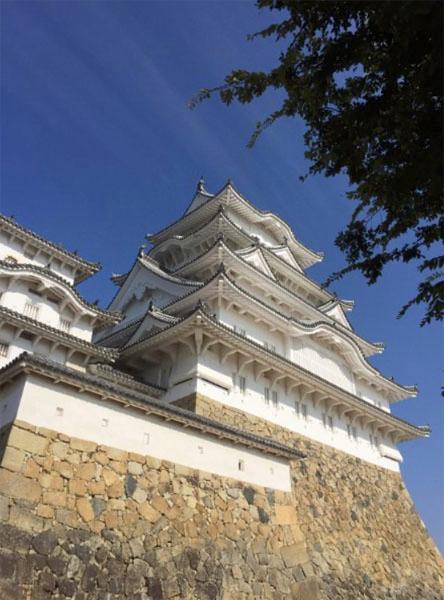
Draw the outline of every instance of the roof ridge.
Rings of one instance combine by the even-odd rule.
[[[50,278],[61,284],[66,286],[80,302],[96,312],[118,319],[122,319],[122,314],[117,311],[110,311],[100,307],[95,304],[90,302],[82,297],[76,288],[68,281],[50,269],[29,263],[12,263],[0,259],[0,268],[4,268],[17,271],[20,270],[29,270],[34,271]]]
[[[0,223],[2,222],[12,227],[17,231],[34,239],[38,242],[50,247],[50,248],[67,256],[72,260],[85,266],[92,274],[100,270],[101,266],[100,262],[93,262],[82,258],[74,252],[68,250],[59,244],[52,242],[28,228],[17,223],[15,219],[0,213]]]

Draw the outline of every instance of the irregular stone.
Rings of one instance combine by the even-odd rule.
[[[125,478],[125,492],[127,496],[131,497],[134,493],[137,487],[137,480],[130,474],[128,474]]]
[[[57,538],[51,530],[47,530],[42,532],[35,536],[32,540],[32,545],[35,551],[40,554],[47,556],[51,554],[54,550],[57,545]]]
[[[0,490],[3,495],[12,498],[24,499],[34,503],[38,502],[41,496],[41,490],[40,485],[36,482],[27,478],[20,474],[11,472],[0,468]]]
[[[8,445],[18,449],[26,451],[34,455],[43,454],[48,444],[48,440],[44,437],[19,428],[13,425],[9,434],[8,441]]]
[[[7,446],[5,450],[1,459],[1,467],[2,467],[11,471],[19,472],[21,471],[25,461],[25,451],[17,449],[11,446]]]
[[[128,461],[128,463],[127,468],[129,473],[133,475],[142,475],[143,473],[143,468],[141,464],[137,462],[133,461]]]
[[[88,522],[93,520],[95,516],[94,511],[88,498],[79,498],[76,503],[77,509],[80,515],[85,522]]]
[[[75,450],[78,450],[84,452],[90,453],[95,451],[98,445],[94,442],[76,438],[71,438],[70,441],[70,447]]]

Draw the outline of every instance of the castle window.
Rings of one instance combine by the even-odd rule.
[[[356,427],[352,427],[352,436],[355,441],[357,440],[357,431]]]
[[[350,439],[352,436],[351,432],[351,428],[350,424],[347,424],[347,434]]]
[[[301,404],[301,412],[302,416],[306,421],[307,419],[307,413],[308,415],[307,406],[306,404]]]
[[[246,392],[246,378],[243,376],[239,376],[239,389],[241,394],[245,394]]]
[[[32,319],[36,319],[38,318],[39,310],[39,306],[30,302],[26,302],[25,304],[24,311],[24,315]]]
[[[301,410],[301,406],[299,401],[295,401],[294,405],[295,407],[295,411],[298,417],[299,415],[300,417]]]
[[[238,470],[241,471],[245,471],[245,463],[243,459],[239,459],[238,464]]]
[[[276,390],[272,391],[272,401],[273,405],[277,410],[278,406],[278,394]]]
[[[9,350],[9,344],[2,342],[0,342],[0,357],[6,358],[8,356]]]
[[[333,417],[329,416],[328,415],[327,423],[330,430],[333,431]]]
[[[72,324],[72,321],[68,319],[61,317],[60,316],[59,323],[59,327],[62,331],[69,332],[71,328]]]
[[[264,390],[264,399],[266,404],[268,405],[270,402],[270,389],[267,387],[265,387]]]

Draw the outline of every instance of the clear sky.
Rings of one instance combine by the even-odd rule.
[[[216,191],[230,177],[240,191],[258,206],[281,214],[307,246],[325,252],[325,261],[308,272],[319,281],[344,264],[333,240],[350,215],[353,205],[345,198],[346,180],[317,177],[300,184],[298,177],[307,171],[302,137],[305,126],[298,120],[285,121],[268,130],[252,151],[245,146],[255,124],[277,106],[278,99],[271,94],[254,106],[227,108],[214,99],[191,112],[185,103],[200,88],[218,84],[232,67],[267,68],[275,61],[279,49],[272,42],[247,42],[245,37],[270,21],[270,12],[260,16],[252,2],[140,2],[64,1],[1,1],[1,65],[2,87],[1,110],[1,211],[44,236],[103,264],[102,272],[80,286],[83,295],[106,306],[115,289],[109,280],[111,273],[128,269],[146,233],[155,232],[180,215],[193,195],[198,178],[203,174],[209,191]],[[436,541],[444,548],[443,402],[440,396],[443,349],[441,326],[418,327],[423,309],[414,308],[401,320],[396,319],[397,311],[414,292],[418,276],[410,266],[390,267],[381,281],[369,288],[361,276],[353,275],[332,287],[341,297],[356,300],[351,322],[366,339],[386,342],[385,354],[374,359],[373,364],[402,383],[419,385],[420,397],[393,405],[394,413],[417,424],[431,424],[433,431],[431,439],[403,443],[403,474],[420,514]]]

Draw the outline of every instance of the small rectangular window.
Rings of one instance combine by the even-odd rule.
[[[354,440],[357,440],[357,431],[356,427],[352,427],[352,436]]]
[[[69,332],[71,328],[72,324],[72,321],[68,319],[61,317],[60,316],[59,323],[59,327],[62,331],[67,332]]]
[[[38,317],[39,311],[39,307],[36,305],[32,303],[28,302],[26,302],[24,309],[24,315],[32,319],[37,319]]]
[[[0,357],[4,357],[5,359],[8,355],[9,351],[9,344],[2,342],[0,342]]]
[[[352,436],[351,428],[350,424],[347,424],[347,434],[350,439]]]
[[[277,408],[278,406],[278,395],[277,391],[273,390],[272,393],[272,402],[274,407]]]
[[[245,465],[244,460],[240,459],[239,459],[238,464],[238,470],[241,471],[245,471]]]
[[[302,416],[306,421],[308,413],[307,409],[307,405],[306,404],[302,404],[301,407],[301,412]]]
[[[265,403],[268,404],[270,403],[270,389],[267,387],[265,387],[264,390],[264,395]]]
[[[325,412],[322,413],[322,419],[323,425],[326,429],[327,425],[327,416]]]
[[[328,417],[328,426],[331,431],[333,431],[333,417],[329,416]]]
[[[246,392],[246,378],[243,376],[239,376],[239,389],[242,394],[245,394]]]
[[[301,408],[300,403],[299,401],[295,401],[294,405],[295,407],[295,411],[298,416],[300,416]]]

